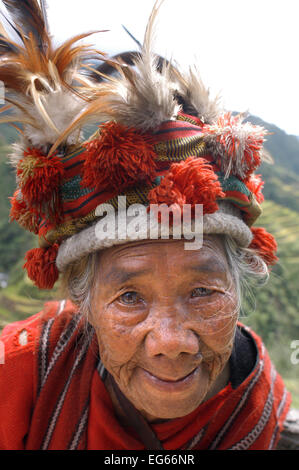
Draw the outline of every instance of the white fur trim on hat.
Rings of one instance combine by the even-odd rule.
[[[128,214],[125,208],[120,210],[116,213],[108,213],[92,225],[84,229],[80,232],[63,241],[59,249],[56,261],[57,268],[61,273],[70,264],[91,253],[102,249],[139,240],[167,238],[179,238],[191,240],[185,244],[186,249],[196,249],[191,247],[192,239],[197,238],[199,242],[201,234],[226,234],[231,236],[242,247],[248,247],[252,239],[252,233],[250,229],[241,218],[239,210],[227,202],[220,202],[219,209],[215,214],[207,214],[202,217],[202,224],[197,224],[193,219],[189,226],[182,225],[177,228],[183,236],[179,237],[174,236],[174,230],[170,227],[165,232],[165,227],[147,214],[140,229],[136,232],[134,228],[137,225],[131,223],[134,217]],[[102,205],[104,212],[106,205]]]

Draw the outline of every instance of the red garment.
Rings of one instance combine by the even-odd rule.
[[[92,327],[86,327],[82,318],[71,303],[50,302],[43,312],[23,321],[14,323],[4,328],[1,338],[5,346],[5,363],[0,366],[0,450],[41,449],[103,449],[110,450],[145,448],[133,429],[122,427],[117,420],[110,397],[100,376],[97,340]],[[257,346],[259,357],[255,367],[242,384],[234,390],[230,384],[187,416],[152,425],[154,431],[165,449],[241,449],[259,450],[275,448],[290,404],[290,397],[281,378],[276,372],[260,339],[255,333],[248,329]]]

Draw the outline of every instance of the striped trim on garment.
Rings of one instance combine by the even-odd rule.
[[[75,450],[77,449],[80,442],[81,437],[87,425],[89,413],[89,398],[84,408],[81,416],[76,427],[76,429],[71,440],[69,445],[66,450]]]
[[[43,326],[39,344],[38,366],[39,376],[39,383],[37,393],[39,395],[42,385],[44,382],[44,378],[46,374],[48,361],[49,347],[49,338],[52,325],[55,319],[52,318],[46,322]]]
[[[245,406],[249,397],[251,391],[258,381],[263,371],[264,367],[264,360],[259,361],[259,367],[257,372],[249,384],[238,405],[230,417],[226,422],[214,440],[208,450],[215,450],[224,438],[226,434],[230,431],[234,421]]]
[[[67,450],[75,450],[77,449],[80,442],[81,437],[86,428],[88,422],[89,410],[89,398],[82,412],[82,414],[80,418],[76,427],[76,429],[68,447]],[[97,370],[103,382],[107,374],[107,371],[101,361],[99,360],[97,367]]]
[[[197,446],[204,436],[208,426],[207,424],[206,426],[202,428],[196,436],[191,439],[183,450],[190,450],[194,449],[195,446]]]
[[[67,328],[63,333],[60,338],[55,348],[45,373],[41,381],[41,387],[43,387],[49,375],[52,370],[70,341],[79,324],[82,319],[82,314],[76,314],[71,321]]]
[[[104,382],[105,379],[107,375],[107,371],[104,366],[100,359],[99,360],[97,367],[97,370],[100,377],[103,382]]]
[[[274,402],[274,398],[273,391],[277,373],[272,365],[271,372],[271,385],[269,393],[264,407],[263,412],[258,422],[254,427],[247,435],[247,436],[242,439],[232,447],[228,450],[248,450],[260,436],[268,422],[272,413],[273,404]]]
[[[39,394],[42,386],[43,386],[47,372],[48,365],[49,345],[49,340],[51,328],[54,322],[55,318],[51,318],[51,319],[44,323],[40,339],[39,346],[39,355],[38,360],[39,368],[38,366],[39,373],[39,377],[38,394]],[[59,306],[57,310],[56,315],[57,316],[62,312],[66,304],[66,300],[59,301]]]
[[[286,388],[284,388],[283,396],[281,401],[277,410],[277,419],[278,421],[284,409],[287,397],[287,393],[288,393]],[[270,442],[269,447],[268,449],[271,450],[273,449],[275,441],[276,441],[277,434],[279,430],[279,426],[280,425],[276,424],[275,429]]]
[[[67,327],[62,333],[58,341],[50,358],[49,357],[49,350],[51,330],[55,319],[65,310],[66,300],[62,300],[59,304],[55,317],[50,319],[44,323],[40,341],[38,354],[39,368],[39,393],[45,385],[49,376],[67,347],[73,339],[82,320],[83,316],[81,313],[74,314]],[[93,329],[90,324],[82,343],[77,344],[78,350],[75,361],[66,381],[65,385],[53,410],[41,447],[43,450],[47,450],[51,441],[58,420],[70,385],[75,374],[81,362],[84,358],[90,345],[92,332],[94,333]],[[86,428],[88,420],[89,410],[89,398],[83,409],[68,447],[71,450],[77,449],[82,435]],[[106,374],[106,370],[99,359],[97,369],[102,380]]]
[[[42,450],[47,450],[51,440],[58,419],[63,406],[64,401],[69,387],[73,377],[76,371],[84,357],[87,352],[88,348],[90,344],[90,338],[86,337],[84,341],[80,350],[79,350],[72,368],[66,383],[58,401],[54,410],[48,426],[46,434],[43,440],[42,446]]]

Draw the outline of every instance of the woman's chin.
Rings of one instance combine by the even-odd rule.
[[[189,414],[197,408],[204,399],[209,389],[209,371],[201,364],[193,370],[182,377],[166,377],[156,371],[155,374],[138,367],[134,372],[131,380],[130,393],[126,395],[134,405],[143,415],[150,422],[161,420],[173,419],[185,416]]]

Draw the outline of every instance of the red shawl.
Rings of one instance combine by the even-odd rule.
[[[102,379],[104,368],[99,359],[97,341],[92,327],[87,325],[71,302],[49,302],[43,312],[26,320],[9,325],[3,331],[1,338],[5,347],[5,363],[0,365],[0,449],[49,449],[53,450],[76,449],[104,449],[109,450],[134,449],[145,449],[134,429],[122,427],[115,416],[112,403]],[[242,326],[251,335],[258,349],[258,360],[250,375],[235,389],[229,384],[215,396],[202,404],[190,414],[184,417],[152,425],[153,430],[165,449],[220,449],[252,450],[275,449],[291,400],[280,376],[276,371],[260,338],[247,327]]]

